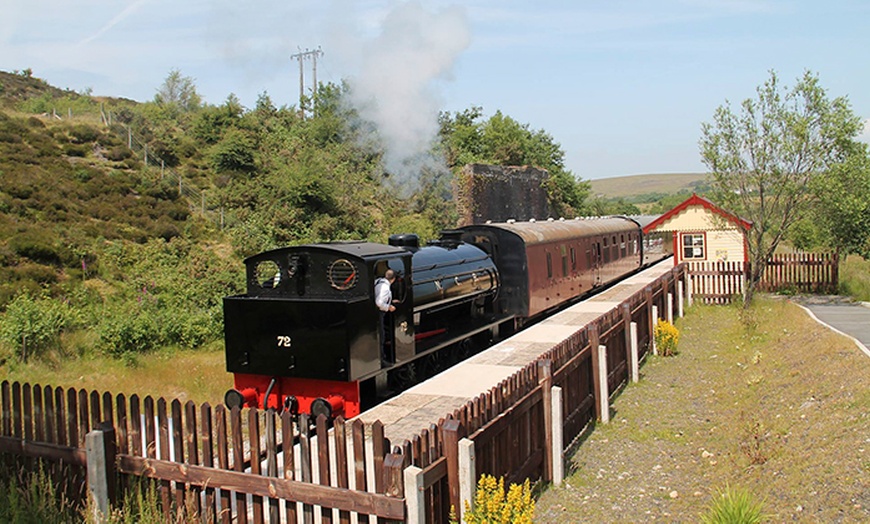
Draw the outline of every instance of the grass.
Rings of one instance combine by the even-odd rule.
[[[653,174],[635,175],[598,179],[590,180],[593,195],[603,195],[609,198],[623,198],[648,194],[675,194],[682,190],[692,191],[694,183],[703,182],[707,174],[699,173],[678,173],[676,174]]]
[[[870,302],[870,261],[864,259],[856,255],[849,255],[842,260],[840,266],[840,293],[861,301]]]
[[[232,385],[232,375],[226,371],[222,344],[215,344],[207,348],[198,350],[167,349],[137,356],[132,360],[113,359],[100,356],[73,358],[67,360],[41,359],[22,364],[17,362],[8,362],[0,367],[0,376],[10,381],[28,382],[32,384],[82,388],[104,392],[145,395],[165,398],[169,400],[177,398],[183,402],[191,400],[197,403],[208,402],[214,405],[223,401],[223,395]]]
[[[571,473],[562,486],[547,490],[538,502],[536,513],[540,522],[698,522],[726,488],[743,492],[761,505],[768,522],[870,522],[870,360],[854,347],[852,342],[811,321],[799,308],[783,300],[759,297],[747,313],[737,306],[694,306],[676,325],[681,334],[677,356],[651,358],[643,365],[641,383],[628,386],[612,404],[611,424],[598,426],[570,459]]]

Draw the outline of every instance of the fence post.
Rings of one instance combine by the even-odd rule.
[[[465,504],[466,502],[473,507],[477,476],[475,458],[475,446],[474,441],[463,437],[459,442],[458,452],[459,460],[459,475],[460,499],[461,508],[457,510],[457,516],[462,515],[461,522],[465,522]]]
[[[88,490],[94,501],[94,520],[98,523],[105,522],[109,514],[112,504],[115,500],[115,491],[116,475],[115,466],[117,453],[114,426],[104,421],[86,435],[87,477]]]
[[[607,349],[605,345],[598,345],[597,349],[598,357],[598,373],[601,378],[598,383],[599,387],[597,394],[599,398],[598,400],[600,415],[600,421],[604,424],[609,423],[609,391],[608,380],[607,357],[606,353]]]
[[[384,494],[390,497],[402,499],[404,496],[404,475],[403,473],[404,459],[403,455],[398,453],[390,453],[384,459]]]
[[[443,443],[443,452],[447,462],[448,494],[450,505],[455,511],[457,516],[461,516],[462,510],[460,497],[459,448],[458,444],[460,439],[465,436],[463,427],[459,421],[455,419],[451,419],[444,422],[442,427]]]
[[[650,342],[652,349],[653,355],[658,355],[656,343],[655,338],[655,326],[659,318],[658,313],[658,309],[657,305],[652,305],[651,310],[652,311],[651,315],[652,321],[650,329]]]
[[[595,398],[595,405],[596,419],[601,421],[603,416],[601,408],[602,404],[600,400],[601,382],[607,380],[606,373],[603,377],[600,371],[601,369],[599,364],[600,354],[598,350],[600,338],[599,337],[599,329],[596,321],[588,325],[588,337],[591,353],[593,380],[593,394]]]
[[[681,280],[677,282],[677,315],[679,319],[684,317],[684,288],[684,282]]]
[[[691,268],[687,265],[685,273],[686,293],[686,298],[688,306],[692,306],[693,302],[693,288],[691,272]]]
[[[553,452],[553,437],[551,429],[552,423],[551,417],[552,413],[552,406],[551,389],[553,380],[552,373],[552,361],[548,359],[537,361],[539,384],[542,389],[542,397],[546,452],[545,469],[543,481],[552,481],[553,464],[552,460]]]
[[[404,489],[406,504],[406,513],[407,521],[411,523],[421,523],[425,522],[425,494],[423,473],[421,468],[412,465],[405,468],[404,473]]]
[[[626,356],[627,374],[626,381],[630,380],[630,368],[632,347],[631,346],[631,306],[627,303],[622,304],[622,316]]]
[[[638,342],[637,323],[631,321],[630,328],[630,359],[629,361],[630,365],[631,381],[636,384],[639,380],[639,353]]]
[[[552,411],[552,438],[553,442],[552,449],[553,475],[552,481],[554,485],[560,486],[564,479],[563,438],[563,406],[562,389],[558,386],[551,387]]]
[[[673,314],[674,306],[673,293],[668,292],[667,295],[666,305],[667,311],[666,310],[667,315],[667,319],[669,323],[673,324],[673,319],[674,315]]]

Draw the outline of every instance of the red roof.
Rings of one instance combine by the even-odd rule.
[[[709,200],[694,193],[692,196],[669,211],[663,214],[655,220],[643,228],[644,233],[648,233],[657,228],[664,223],[689,207],[696,205],[701,206],[737,225],[744,230],[749,230],[752,226],[752,222],[737,216],[717,206]]]

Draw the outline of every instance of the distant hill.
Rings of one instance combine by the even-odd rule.
[[[706,185],[706,174],[700,173],[674,173],[672,174],[649,174],[625,176],[591,180],[592,195],[608,199],[623,198],[631,201],[643,195],[672,195],[681,193],[703,192]]]

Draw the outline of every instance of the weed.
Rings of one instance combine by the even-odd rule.
[[[742,417],[744,420],[739,447],[740,451],[747,457],[750,465],[763,465],[771,458],[773,450],[772,432],[759,420],[752,417],[747,421],[745,415]]]
[[[763,522],[765,518],[763,511],[763,503],[757,501],[749,491],[743,488],[732,488],[726,485],[725,489],[720,491],[714,498],[708,509],[701,517],[701,523],[706,524],[751,524]]]

